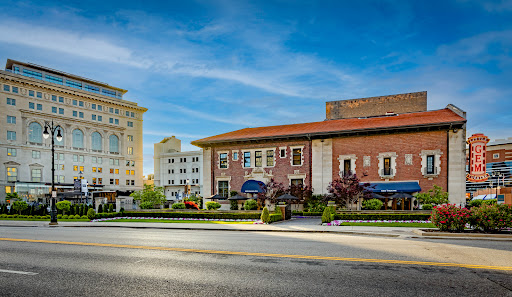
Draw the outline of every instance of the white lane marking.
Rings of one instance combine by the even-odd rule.
[[[8,270],[0,269],[0,272],[11,273],[15,274],[32,275],[36,275],[39,273],[32,272],[28,272],[18,271]]]

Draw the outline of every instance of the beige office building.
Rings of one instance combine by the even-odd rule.
[[[45,123],[60,125],[63,137],[62,141],[55,140],[55,183],[59,192],[73,190],[73,180],[81,177],[87,179],[90,191],[131,191],[141,189],[143,184],[143,147],[142,143],[143,115],[147,110],[133,102],[123,100],[123,96],[127,91],[107,84],[45,67],[8,59],[5,71],[0,70],[0,121],[4,128],[0,129],[0,203],[2,203],[7,193],[16,191],[21,196],[30,201],[42,201],[49,192],[52,179],[51,174],[51,138],[44,139]]]

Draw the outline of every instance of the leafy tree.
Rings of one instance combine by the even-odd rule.
[[[10,200],[11,204],[14,201],[21,199],[20,198],[17,192],[13,192],[15,193],[7,193],[6,196],[6,200]]]
[[[276,203],[277,199],[276,198],[285,193],[285,188],[282,183],[278,183],[272,178],[268,183],[261,187],[265,191],[262,193],[258,193],[257,198],[257,202],[260,206],[264,206],[267,199],[272,203]],[[244,209],[248,210],[248,209],[244,207]],[[248,199],[246,202],[249,201]]]
[[[154,185],[148,185],[146,184],[142,190],[133,193],[129,195],[135,199],[133,200],[139,200],[145,207],[151,205],[151,208],[158,208],[159,205],[163,204],[166,200],[163,190],[163,187],[154,187]]]
[[[70,201],[64,200],[65,201],[60,201],[56,203],[56,207],[59,211],[60,209],[65,215],[65,212],[69,212],[71,207],[71,203]]]
[[[87,217],[91,220],[93,220],[94,219],[96,214],[93,208],[89,208],[87,212]]]
[[[329,199],[333,199],[338,205],[343,204],[347,206],[358,201],[359,198],[365,198],[370,199],[372,194],[364,189],[370,187],[370,183],[361,184],[359,178],[354,174],[345,174],[342,178],[334,180],[330,183],[327,189],[331,196]]]
[[[414,196],[419,200],[420,203],[425,204],[430,204],[439,205],[448,203],[448,192],[444,192],[441,186],[434,185],[432,190],[431,188],[427,193],[419,193]]]
[[[301,185],[303,184],[296,185],[292,184],[287,190],[290,194],[304,201],[311,199],[313,191],[314,190],[310,187],[306,185]]]
[[[29,207],[27,203],[25,201],[21,200],[14,201],[12,208],[16,211],[21,215],[21,212],[28,208]]]

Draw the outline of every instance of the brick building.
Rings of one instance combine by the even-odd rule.
[[[450,193],[450,202],[459,204],[465,202],[465,113],[453,105],[449,105],[444,109],[431,111],[409,112],[399,114],[386,111],[387,115],[380,115],[362,118],[346,118],[308,123],[243,129],[198,140],[191,143],[203,149],[203,193],[205,198],[218,193],[225,196],[232,190],[240,191],[247,182],[255,181],[268,182],[271,178],[286,185],[301,183],[312,187],[315,194],[326,194],[329,183],[349,171],[355,173],[362,181],[376,184],[377,191],[387,197],[389,193],[400,192],[414,193],[431,189],[434,184],[441,186]],[[390,207],[396,208],[396,203],[386,199]],[[412,207],[410,200],[404,209]]]

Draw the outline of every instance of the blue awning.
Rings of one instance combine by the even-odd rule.
[[[403,192],[410,193],[417,192],[421,191],[421,189],[418,182],[384,182],[382,183],[370,183],[370,188],[369,186],[368,190],[375,193],[390,193]]]
[[[244,193],[265,193],[265,185],[263,182],[254,180],[248,180],[242,185],[241,192]]]

